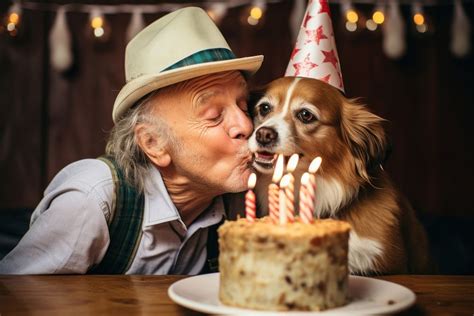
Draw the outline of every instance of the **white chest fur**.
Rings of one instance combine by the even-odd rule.
[[[381,256],[383,252],[383,247],[379,242],[366,238],[361,237],[354,231],[350,231],[349,248],[349,269],[351,273],[362,274],[368,271],[374,271],[376,266],[377,258]]]

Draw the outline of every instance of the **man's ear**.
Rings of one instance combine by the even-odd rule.
[[[171,162],[171,157],[167,150],[166,146],[164,146],[163,141],[159,138],[160,136],[155,132],[151,130],[150,126],[144,124],[140,124],[135,127],[135,134],[136,140],[139,146],[147,157],[156,165],[163,168],[167,167]]]

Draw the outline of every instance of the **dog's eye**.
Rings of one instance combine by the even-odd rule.
[[[271,112],[272,108],[273,107],[269,104],[267,103],[263,103],[259,105],[259,109],[258,109],[260,116],[264,117]]]
[[[315,115],[309,111],[305,109],[304,109],[300,111],[299,111],[297,115],[298,119],[305,124],[308,124],[315,121],[317,119]]]

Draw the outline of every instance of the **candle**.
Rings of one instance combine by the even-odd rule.
[[[299,160],[298,154],[293,154],[290,158],[287,165],[287,174],[289,181],[287,188],[285,189],[286,201],[287,209],[286,207],[288,222],[294,222],[295,206],[295,191],[294,187],[295,179],[292,173],[296,168]]]
[[[317,157],[315,158],[314,158],[310,165],[308,169],[309,175],[309,180],[308,188],[311,187],[311,189],[310,189],[313,193],[312,199],[313,211],[314,212],[316,201],[315,202],[316,196],[316,179],[315,174],[318,170],[322,162],[322,158],[321,157]]]
[[[282,177],[284,165],[284,159],[282,155],[279,155],[276,164],[273,176],[272,181],[268,188],[268,205],[270,218],[273,223],[277,223],[279,219],[279,190],[278,183]]]
[[[289,184],[290,179],[288,175],[284,175],[286,176],[283,176],[280,183],[279,198],[279,208],[280,206],[279,213],[279,219],[280,225],[284,225],[286,224],[288,220],[287,215],[287,203],[286,194],[285,190],[286,190]]]
[[[313,215],[314,211],[314,189],[310,182],[310,177],[315,175],[305,172],[301,178],[300,195],[299,213],[301,221],[308,224],[314,221]]]
[[[256,200],[255,193],[252,191],[255,186],[256,182],[256,174],[252,172],[248,180],[248,191],[245,196],[245,209],[246,217],[247,221],[252,222],[254,222],[256,218]]]

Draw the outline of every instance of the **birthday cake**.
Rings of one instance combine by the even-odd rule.
[[[348,244],[350,225],[345,222],[333,220],[317,220],[310,224],[303,223],[298,221],[284,225],[274,224],[267,216],[252,222],[242,218],[236,221],[227,221],[218,229],[220,254],[219,258],[220,280],[219,297],[221,302],[227,305],[260,310],[306,310],[317,311],[344,305],[347,301],[348,275]]]

